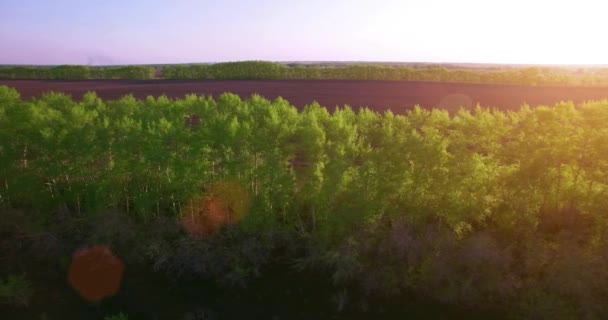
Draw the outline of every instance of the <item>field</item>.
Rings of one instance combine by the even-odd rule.
[[[0,84],[16,88],[24,98],[38,97],[45,92],[54,91],[68,94],[79,100],[86,91],[95,91],[102,99],[116,99],[131,93],[137,98],[142,99],[149,95],[154,96],[166,95],[173,98],[181,98],[190,93],[209,95],[216,97],[225,92],[232,92],[244,98],[256,93],[270,99],[281,97],[300,108],[315,101],[333,110],[334,106],[350,105],[354,108],[365,106],[377,111],[390,110],[397,114],[402,114],[416,105],[430,108],[437,107],[454,112],[462,106],[469,107],[479,104],[485,107],[495,107],[502,110],[517,110],[524,102],[531,106],[550,105],[560,101],[571,101],[579,103],[589,100],[598,100],[608,97],[608,87],[546,86],[531,86],[517,85],[416,81],[372,81],[350,80],[171,80],[96,80],[71,81],[31,80],[0,80]]]

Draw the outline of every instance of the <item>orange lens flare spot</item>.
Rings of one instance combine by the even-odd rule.
[[[203,237],[214,233],[224,226],[236,223],[247,213],[250,203],[250,198],[246,189],[239,182],[221,182],[211,186],[205,193],[201,199],[191,199],[182,210],[182,216],[180,220],[181,225],[192,235],[198,237]]]
[[[124,265],[120,258],[116,257],[107,246],[101,245],[97,245],[92,247],[78,250],[73,254],[72,261],[69,269],[68,280],[71,286],[85,299],[91,302],[98,301],[106,297],[114,296],[120,288],[123,273],[124,269]]]

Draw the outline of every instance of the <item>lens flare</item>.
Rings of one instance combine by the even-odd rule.
[[[182,215],[180,221],[181,225],[193,236],[198,237],[203,237],[211,235],[226,225],[237,223],[247,213],[250,203],[250,197],[248,192],[239,182],[229,181],[217,183],[209,187],[202,198],[194,199],[190,200],[182,210]]]
[[[68,280],[71,286],[86,300],[93,302],[115,295],[118,291],[120,287],[124,269],[124,265],[120,258],[116,257],[107,246],[101,245],[97,245],[92,247],[78,250],[73,254],[72,261],[69,270]]]

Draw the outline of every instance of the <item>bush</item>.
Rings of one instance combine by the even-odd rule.
[[[108,316],[104,317],[104,320],[127,320],[130,318],[125,314],[121,313],[110,316]]]
[[[27,306],[33,294],[33,290],[31,282],[23,275],[10,275],[4,280],[0,279],[0,298],[7,303],[19,306]]]

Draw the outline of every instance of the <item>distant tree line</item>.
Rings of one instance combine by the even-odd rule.
[[[58,92],[24,101],[15,90],[0,86],[0,192],[1,272],[5,274],[39,273],[41,269],[61,278],[73,249],[85,244],[106,243],[133,270],[152,270],[171,279],[212,279],[220,286],[244,286],[280,262],[293,272],[328,272],[327,284],[335,293],[336,312],[347,309],[364,312],[376,296],[408,303],[413,295],[443,304],[468,308],[474,312],[488,310],[509,318],[598,319],[608,314],[608,143],[608,101],[591,102],[577,106],[571,103],[506,112],[477,108],[450,115],[445,111],[416,108],[403,115],[339,108],[332,112],[314,103],[299,111],[281,98],[271,101],[255,95],[245,101],[232,93],[213,98],[191,95],[175,100],[162,96],[138,100],[130,96],[106,102],[89,92],[78,102]]]
[[[62,65],[51,67],[28,67],[24,66],[6,67],[0,67],[0,79],[37,79],[60,80],[108,79],[131,79],[136,80],[151,79],[155,77],[155,68],[146,66],[131,66],[109,67],[93,67],[78,65]]]
[[[287,65],[263,61],[243,61],[212,64],[174,65],[167,65],[162,67],[162,77],[168,79],[240,79],[263,80],[302,79],[370,80],[390,80],[452,82],[485,83],[531,85],[608,85],[608,76],[601,74],[593,74],[585,73],[581,74],[569,73],[548,68],[534,67],[506,69],[495,71],[464,69],[450,69],[442,67],[424,67],[416,68],[408,66],[399,66],[368,64],[336,65]]]
[[[572,72],[561,71],[556,69],[539,67],[518,68],[495,70],[451,69],[443,67],[419,67],[365,64],[329,65],[288,65],[265,61],[244,61],[209,64],[167,65],[160,67],[162,79],[242,80],[334,79],[339,80],[389,80],[479,83],[511,84],[535,86],[540,85],[583,85],[587,86],[608,85],[608,74],[603,70]],[[51,79],[55,80],[106,79],[155,79],[155,67],[145,66],[95,67],[72,65],[52,67],[0,67],[0,78],[11,79]]]

